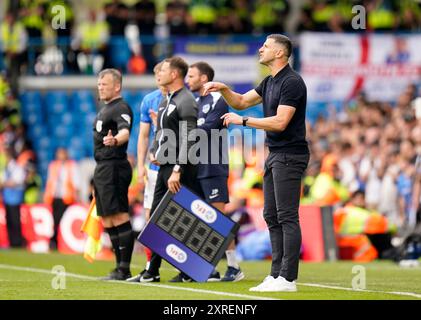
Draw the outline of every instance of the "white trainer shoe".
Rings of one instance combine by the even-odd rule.
[[[297,291],[296,282],[294,281],[288,281],[284,278],[280,276],[272,281],[268,282],[267,285],[261,287],[259,291],[262,292],[295,292]]]
[[[263,280],[263,282],[258,285],[258,286],[250,288],[249,291],[261,291],[261,287],[262,288],[266,286],[270,283],[276,280],[275,278],[270,275]]]

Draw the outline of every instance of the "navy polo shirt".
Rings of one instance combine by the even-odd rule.
[[[306,85],[300,75],[296,72],[288,65],[287,65],[277,73],[274,77],[270,76],[266,77],[255,90],[262,98],[263,102],[264,117],[268,117],[275,116],[279,105],[286,105],[296,108],[295,113],[284,131],[278,132],[266,131],[266,143],[271,152],[278,152],[298,154],[304,154],[309,153],[308,145],[306,139],[305,115],[306,111],[307,93]]]
[[[211,131],[215,129],[220,130],[226,129],[221,118],[222,115],[229,112],[229,108],[227,104],[220,93],[214,92],[205,96],[201,96],[196,99],[199,105],[198,120],[197,127],[205,131],[207,135],[207,141],[200,141],[207,144],[208,155],[207,164],[199,163],[197,178],[202,179],[212,177],[228,177],[229,173],[228,158],[228,136],[226,136],[224,140],[224,135],[220,136],[213,136]],[[215,159],[219,161],[215,164]]]

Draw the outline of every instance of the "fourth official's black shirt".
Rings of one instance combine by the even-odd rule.
[[[94,157],[96,161],[119,159],[127,159],[127,150],[128,142],[119,146],[111,147],[105,146],[103,143],[103,138],[107,135],[109,130],[111,130],[114,137],[120,129],[121,130],[125,128],[131,131],[133,118],[133,114],[131,109],[125,101],[121,98],[118,98],[107,104],[103,103],[102,104],[93,124],[94,136]]]
[[[307,90],[304,82],[300,75],[287,65],[277,73],[274,77],[270,76],[266,77],[255,90],[262,98],[263,102],[264,116],[267,117],[275,116],[279,105],[286,105],[296,108],[295,113],[284,131],[278,132],[266,131],[266,143],[270,151],[275,152],[280,152],[298,154],[305,154],[309,152],[306,137],[305,117],[306,109]]]

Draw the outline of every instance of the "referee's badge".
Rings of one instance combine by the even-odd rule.
[[[102,131],[102,127],[103,121],[99,120],[96,122],[96,128],[97,132],[101,132]]]
[[[121,116],[127,123],[128,121],[129,126],[130,125],[131,119],[131,117],[127,114],[122,114]]]
[[[202,109],[203,113],[207,114],[209,112],[210,108],[210,104],[205,104],[207,105],[204,105]]]
[[[177,105],[169,104],[167,112],[167,116],[168,116],[175,110],[176,106]]]

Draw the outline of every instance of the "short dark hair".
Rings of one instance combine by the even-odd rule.
[[[215,73],[213,68],[207,63],[202,61],[198,62],[197,62],[191,65],[190,64],[190,68],[197,68],[199,71],[201,75],[206,75],[208,79],[208,81],[212,81],[214,78]]]
[[[188,65],[185,61],[185,60],[180,57],[176,56],[174,57],[168,58],[164,60],[164,62],[168,62],[170,64],[170,68],[178,70],[180,74],[183,79],[186,77],[188,70]]]
[[[267,35],[267,39],[272,39],[277,43],[282,44],[280,45],[284,46],[286,52],[286,56],[289,58],[291,56],[292,52],[292,43],[290,39],[288,37],[281,34],[272,34],[268,36]]]

